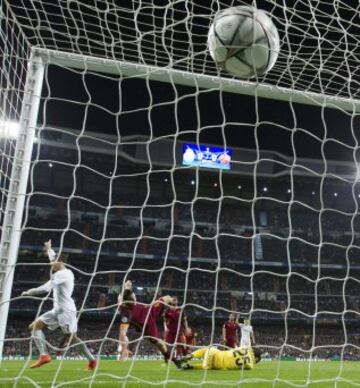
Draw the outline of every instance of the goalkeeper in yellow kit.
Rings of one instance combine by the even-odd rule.
[[[182,369],[206,369],[225,370],[248,369],[253,369],[256,363],[258,363],[261,359],[260,351],[257,349],[253,350],[251,347],[243,348],[241,347],[229,350],[220,350],[214,347],[208,348],[201,348],[193,352],[182,359],[183,362]],[[189,362],[192,358],[203,359],[201,363],[196,363],[190,364]]]

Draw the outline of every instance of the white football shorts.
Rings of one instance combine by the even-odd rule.
[[[241,340],[240,343],[240,347],[242,347],[246,348],[251,347],[251,341],[245,340]]]
[[[76,312],[74,311],[56,312],[55,310],[51,310],[41,315],[38,319],[42,321],[50,330],[54,330],[60,327],[64,334],[68,334],[77,333],[77,323]]]

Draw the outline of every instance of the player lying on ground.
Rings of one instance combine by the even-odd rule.
[[[165,361],[170,360],[174,362],[178,366],[180,366],[180,362],[171,354],[166,345],[161,339],[159,330],[157,325],[157,321],[164,311],[165,306],[173,303],[173,298],[170,296],[164,296],[150,305],[145,305],[136,301],[136,296],[132,288],[132,282],[129,280],[125,282],[123,293],[119,295],[118,302],[120,319],[119,332],[119,344],[121,345],[122,359],[126,359],[128,356],[128,344],[127,331],[130,325],[134,327],[138,331],[142,332],[143,335],[149,337],[149,339],[161,353],[164,357]]]
[[[53,290],[53,309],[47,312],[42,315],[29,325],[29,329],[31,330],[35,344],[40,354],[40,358],[33,364],[29,367],[36,368],[52,361],[47,349],[45,336],[43,330],[47,328],[53,330],[60,327],[65,335],[66,342],[63,346],[68,346],[72,344],[76,344],[80,351],[89,361],[86,369],[93,370],[96,368],[96,361],[94,357],[90,352],[85,343],[81,341],[77,334],[77,328],[76,307],[72,295],[74,287],[74,276],[72,271],[66,268],[64,263],[60,260],[56,260],[56,254],[51,247],[51,240],[44,243],[44,247],[48,255],[52,272],[51,279],[46,283],[38,287],[23,292],[21,296],[30,296],[48,293]]]
[[[253,369],[256,363],[258,363],[261,359],[261,355],[259,349],[245,348],[239,348],[228,350],[220,350],[214,347],[201,348],[195,351],[181,359],[182,363],[182,369],[199,369],[208,370],[208,369],[221,370]],[[188,363],[194,358],[204,360],[200,363]]]

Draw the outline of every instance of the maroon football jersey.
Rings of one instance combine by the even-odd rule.
[[[165,314],[165,320],[167,329],[169,332],[176,333],[177,333],[179,329],[180,334],[184,329],[182,322],[180,324],[180,329],[179,326],[179,321],[183,321],[181,309],[177,308],[175,309],[168,309],[166,313]]]
[[[238,328],[238,324],[236,322],[228,320],[225,324],[224,324],[226,340],[235,340]]]
[[[149,315],[149,307],[141,304],[135,303],[127,307],[120,307],[120,324],[130,324],[136,327],[142,327],[147,319],[148,323],[152,318],[150,313]]]

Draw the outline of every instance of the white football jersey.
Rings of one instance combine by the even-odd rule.
[[[51,279],[46,283],[36,288],[28,290],[28,295],[35,295],[39,294],[53,290],[53,299],[54,309],[56,312],[71,311],[76,311],[76,307],[72,295],[74,287],[74,275],[72,271],[66,268],[56,272],[52,274]]]
[[[253,333],[253,329],[251,325],[240,324],[241,332],[241,337],[240,346],[243,347],[247,347],[251,346],[251,334]]]

